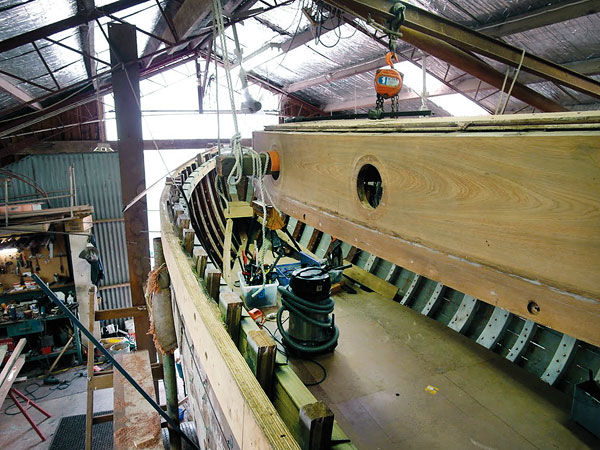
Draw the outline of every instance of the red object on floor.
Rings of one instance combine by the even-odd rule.
[[[48,346],[49,347],[42,347],[41,349],[41,353],[45,355],[53,353],[52,352],[52,347]]]
[[[32,427],[40,437],[42,441],[46,441],[46,438],[28,413],[27,409],[30,405],[37,409],[48,418],[52,416],[43,409],[32,400],[27,397],[15,388],[11,388],[9,392],[9,396],[21,412],[25,417]],[[15,394],[22,398],[22,399],[26,401],[25,408],[23,406],[18,400],[15,395]]]
[[[11,338],[2,338],[4,339],[0,339],[0,345],[7,345],[8,347],[8,352],[12,352],[13,351],[15,347],[14,340]]]

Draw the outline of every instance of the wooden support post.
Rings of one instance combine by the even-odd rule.
[[[159,267],[163,264],[165,263],[164,254],[162,248],[161,237],[157,237],[153,239],[154,264],[154,268],[158,268]]]
[[[202,248],[198,248],[194,250],[196,252],[198,257],[195,266],[197,274],[200,278],[204,278],[207,263],[208,255],[206,251]]]
[[[119,23],[109,23],[108,31],[111,42],[111,63],[116,66],[123,64],[111,74],[115,101],[116,122],[119,142],[119,157],[122,197],[125,205],[145,189],[145,174],[139,88],[139,68],[137,64],[137,50],[136,31],[133,25]],[[124,213],[132,306],[141,306],[146,305],[143,286],[150,269],[150,256],[148,234],[147,205],[146,198],[144,196]],[[156,362],[156,353],[151,337],[146,334],[149,328],[149,317],[137,315],[134,319],[138,349],[148,350],[151,362]]]
[[[209,294],[212,299],[218,302],[219,296],[221,276],[221,271],[212,268],[206,270],[206,287]]]
[[[331,439],[334,421],[334,413],[329,409],[325,403],[319,402],[307,404],[302,406],[299,411],[299,416],[300,434],[301,440],[300,445],[303,450],[326,450],[331,448]]]
[[[238,345],[239,351],[243,356],[265,392],[270,396],[273,390],[273,384],[277,347],[274,341],[268,333],[264,330],[258,330],[256,325],[251,318],[247,317],[241,320],[240,325],[240,333]]]
[[[193,229],[189,228],[185,228],[183,231],[183,245],[187,253],[191,256],[193,255],[195,233]]]
[[[94,372],[93,368],[94,364],[94,346],[88,339],[87,344],[87,394],[86,417],[85,440],[85,450],[92,450],[92,436],[93,414],[93,398],[95,386],[94,385]],[[89,290],[88,301],[89,309],[88,330],[94,330],[95,312],[97,304],[96,287],[92,286]]]
[[[239,295],[232,292],[225,292],[219,294],[219,306],[221,313],[229,334],[236,345],[238,344],[241,315],[243,303]]]
[[[223,277],[228,285],[232,287],[231,253],[232,239],[233,225],[233,221],[231,218],[227,218],[224,240],[223,253]]]
[[[183,213],[178,216],[176,222],[178,234],[180,240],[183,240],[183,234],[185,229],[189,228],[190,224],[190,219],[188,214],[187,213]]]

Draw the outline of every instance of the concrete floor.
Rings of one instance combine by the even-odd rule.
[[[327,367],[328,377],[323,383],[310,389],[316,397],[329,405],[340,425],[359,449],[561,449],[600,448],[600,441],[582,428],[568,421],[570,402],[566,396],[515,365],[437,322],[374,293],[360,291],[355,295],[343,293],[336,296],[336,322],[340,329],[339,345],[334,353],[316,358]],[[296,361],[297,371],[305,382],[320,379],[322,372],[314,363]]]
[[[29,449],[43,450],[48,448],[61,417],[81,414],[85,414],[86,408],[86,376],[76,377],[79,372],[85,373],[85,367],[79,367],[57,375],[60,380],[72,380],[70,386],[64,390],[53,390],[51,394],[37,402],[39,406],[51,414],[52,418],[47,418],[32,407],[28,411],[46,437],[46,441],[42,442],[35,431],[31,427],[22,414],[10,416],[5,414],[6,409],[14,403],[9,397],[4,401],[0,415],[0,449],[22,450]],[[95,411],[113,410],[113,397],[112,388],[95,392]],[[42,379],[31,379],[14,385],[15,388],[26,394],[25,388],[35,382],[41,384]],[[43,386],[33,394],[37,397],[45,396],[53,386]],[[14,406],[8,411],[12,413],[19,410]],[[28,389],[36,389],[32,387]]]

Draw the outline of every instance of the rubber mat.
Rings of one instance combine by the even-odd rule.
[[[86,417],[83,413],[82,415],[68,416],[61,418],[61,419],[52,439],[49,450],[85,450],[85,429]],[[93,450],[113,450],[113,423],[110,421],[102,423],[94,424],[92,432],[92,446]],[[112,411],[99,412],[94,414],[96,416],[100,415],[111,414]]]
[[[62,417],[50,445],[49,450],[85,450],[85,415]],[[113,450],[113,423],[110,421],[93,425],[92,444],[92,450]],[[185,435],[189,437],[198,445],[198,440],[196,435],[194,422],[183,422],[180,426]],[[169,437],[167,429],[163,428],[162,431],[163,443],[165,448],[169,448]],[[99,412],[94,414],[96,416],[108,414],[112,414],[112,411]],[[184,440],[183,443],[184,450],[191,448]]]

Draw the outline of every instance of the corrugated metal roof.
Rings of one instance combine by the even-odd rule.
[[[283,86],[380,56],[386,51],[371,38],[347,25],[321,36],[320,43],[310,42],[283,55],[270,57],[270,60],[250,69],[261,77],[279,86]],[[600,14],[596,13],[502,37],[505,41],[539,56],[561,63],[600,57]],[[306,11],[313,15],[312,22],[326,15],[317,3],[299,0],[291,4],[281,6],[239,23],[237,28],[245,58],[268,43],[280,43],[308,30],[314,33],[322,27],[311,27]],[[475,0],[468,2],[437,0],[411,0],[415,5],[474,29],[556,4],[565,3],[558,0]],[[8,0],[0,10],[0,40],[74,14],[77,9],[75,0]],[[37,40],[43,55],[62,88],[84,79],[87,75],[81,55],[43,40]],[[50,89],[54,89],[55,85],[32,46],[28,44],[0,55],[0,64],[4,70],[29,79]],[[293,94],[319,105],[347,97],[349,90],[363,90],[362,77],[354,77],[360,85],[350,86],[347,79],[305,89]],[[147,31],[152,31],[161,13],[155,2],[149,1],[113,14]],[[550,84],[533,86],[541,93],[566,105],[579,105],[597,103],[591,97],[574,94]],[[427,67],[429,72],[440,78],[452,79],[461,75],[460,71],[431,57]],[[98,57],[109,62],[108,44],[96,23],[92,23],[95,40],[95,50]],[[81,51],[80,36],[76,27],[51,36],[76,49]],[[48,91],[27,83],[15,82],[18,87],[34,97],[45,95]],[[225,10],[230,12],[247,9],[250,3],[231,0],[224,0]],[[231,29],[227,29],[229,59],[234,60],[234,47]],[[7,109],[18,103],[4,95],[0,97],[0,108]],[[138,32],[137,37],[139,54],[148,42],[149,36]],[[210,23],[210,14],[188,32],[192,35]],[[162,7],[172,6],[181,0],[160,0]],[[520,109],[520,103],[512,98],[508,110]],[[492,66],[504,74],[506,66],[494,62]],[[101,6],[114,0],[97,0],[95,6]],[[99,20],[104,27],[112,19],[105,17]],[[485,107],[493,98],[481,101]]]
[[[4,39],[21,34],[63,19],[73,14],[77,11],[77,0],[39,0],[26,2],[21,0],[12,0],[4,3],[0,9],[0,30],[2,30],[1,37]]]

